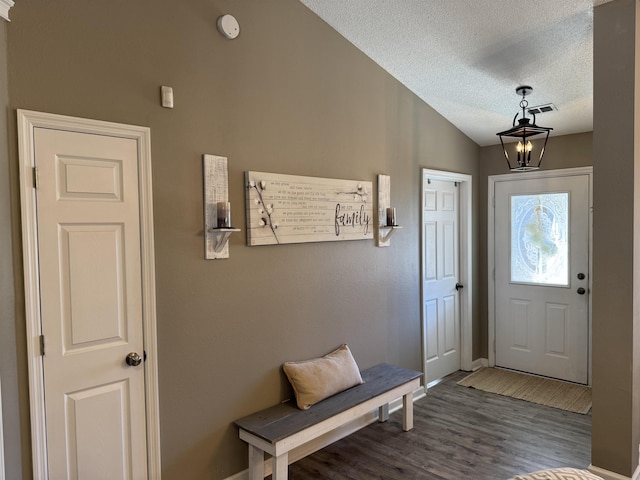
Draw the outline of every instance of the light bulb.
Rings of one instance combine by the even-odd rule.
[[[527,152],[531,152],[532,150],[532,145],[531,141],[528,141],[526,145],[526,150]]]
[[[519,153],[522,153],[524,150],[524,146],[522,142],[520,141],[519,141],[516,147],[516,151]]]

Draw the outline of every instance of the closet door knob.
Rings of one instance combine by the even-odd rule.
[[[125,362],[130,366],[137,366],[141,364],[142,363],[142,359],[140,355],[135,352],[130,352],[125,358]]]

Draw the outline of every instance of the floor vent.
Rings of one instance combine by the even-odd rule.
[[[556,106],[552,103],[548,103],[550,104],[547,104],[531,107],[527,109],[528,113],[538,115],[540,114],[558,110]]]

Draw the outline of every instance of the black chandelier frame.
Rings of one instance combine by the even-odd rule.
[[[553,128],[537,126],[535,113],[530,112],[532,116],[532,120],[526,116],[526,110],[528,106],[528,102],[525,97],[533,91],[533,88],[529,86],[520,86],[516,88],[516,93],[522,96],[519,106],[521,107],[522,111],[515,114],[513,121],[513,127],[497,134],[500,138],[503,152],[509,168],[512,171],[527,171],[539,169],[545,152],[550,132]],[[539,135],[545,135],[544,140],[538,158],[532,162],[532,153],[534,149],[530,139]],[[505,138],[514,138],[518,139],[518,143],[516,147],[516,158],[510,160],[508,148],[505,144]]]

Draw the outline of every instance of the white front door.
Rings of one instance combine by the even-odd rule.
[[[432,382],[460,369],[460,306],[458,290],[459,268],[459,188],[457,182],[428,179],[424,180],[423,191],[423,315],[425,330],[426,384]]]
[[[43,350],[41,357],[44,416],[44,440],[46,459],[46,475],[50,479],[147,479],[149,470],[148,434],[145,377],[145,338],[143,320],[154,308],[145,302],[144,255],[141,226],[143,216],[139,191],[140,147],[138,139],[57,129],[36,127],[31,130],[33,164],[37,169],[35,190],[35,220],[39,310]]]
[[[494,239],[495,281],[495,365],[584,384],[588,384],[589,320],[589,240],[590,186],[588,174],[528,179],[525,175],[513,179],[505,178],[495,183]]]

